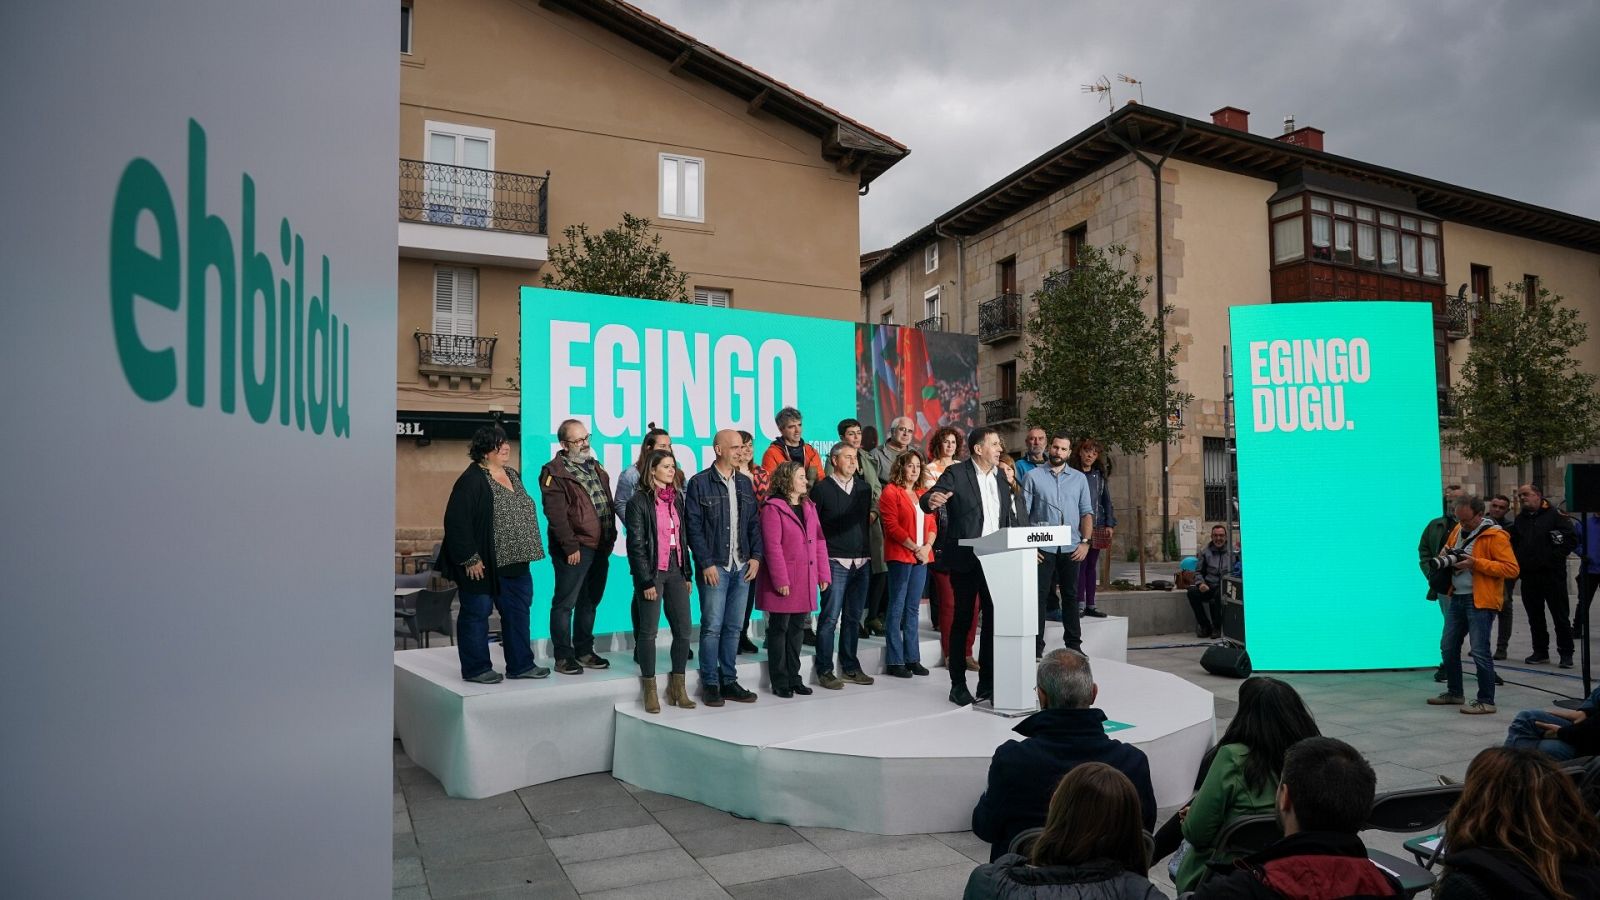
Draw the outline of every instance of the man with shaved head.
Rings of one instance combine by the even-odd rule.
[[[685,533],[697,573],[702,622],[699,659],[704,700],[708,706],[722,706],[726,700],[744,703],[754,702],[757,696],[737,683],[737,655],[750,583],[758,574],[762,552],[756,497],[751,479],[737,465],[744,441],[735,430],[721,430],[713,437],[714,463],[691,478],[687,487]]]

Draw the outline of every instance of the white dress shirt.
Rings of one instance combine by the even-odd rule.
[[[1000,517],[1000,489],[998,485],[997,467],[992,468],[986,475],[974,462],[974,471],[979,485],[983,512],[981,536],[990,534],[998,530]]]

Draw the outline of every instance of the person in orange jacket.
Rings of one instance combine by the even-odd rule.
[[[1441,646],[1447,686],[1445,692],[1426,701],[1431,705],[1456,705],[1464,715],[1494,714],[1494,669],[1489,640],[1502,603],[1505,579],[1518,577],[1520,569],[1507,532],[1484,515],[1486,507],[1482,498],[1465,494],[1454,501],[1457,522],[1444,543],[1445,552],[1454,551],[1461,557],[1453,566],[1449,587],[1439,601],[1446,606],[1444,631]],[[1475,664],[1478,687],[1476,698],[1469,702],[1464,699],[1460,648],[1463,636],[1470,637],[1471,655]]]
[[[780,433],[771,443],[764,453],[761,465],[770,477],[783,462],[792,461],[803,466],[809,484],[814,485],[822,479],[824,473],[821,458],[816,450],[802,438],[802,414],[794,407],[785,407],[776,414],[775,423]]]

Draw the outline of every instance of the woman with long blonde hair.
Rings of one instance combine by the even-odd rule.
[[[1559,769],[1550,758],[1534,750],[1502,747],[1481,751],[1469,766],[1462,795],[1447,820],[1444,839],[1444,876],[1433,895],[1438,900],[1477,900],[1481,898],[1547,898],[1551,900],[1583,900],[1600,897],[1600,822],[1584,805],[1571,777]]]

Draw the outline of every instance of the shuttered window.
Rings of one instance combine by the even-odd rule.
[[[716,308],[729,308],[731,299],[731,292],[726,290],[695,287],[693,300],[694,304]]]
[[[439,267],[435,269],[433,312],[433,363],[440,365],[473,365],[475,361],[477,274],[475,269]]]

